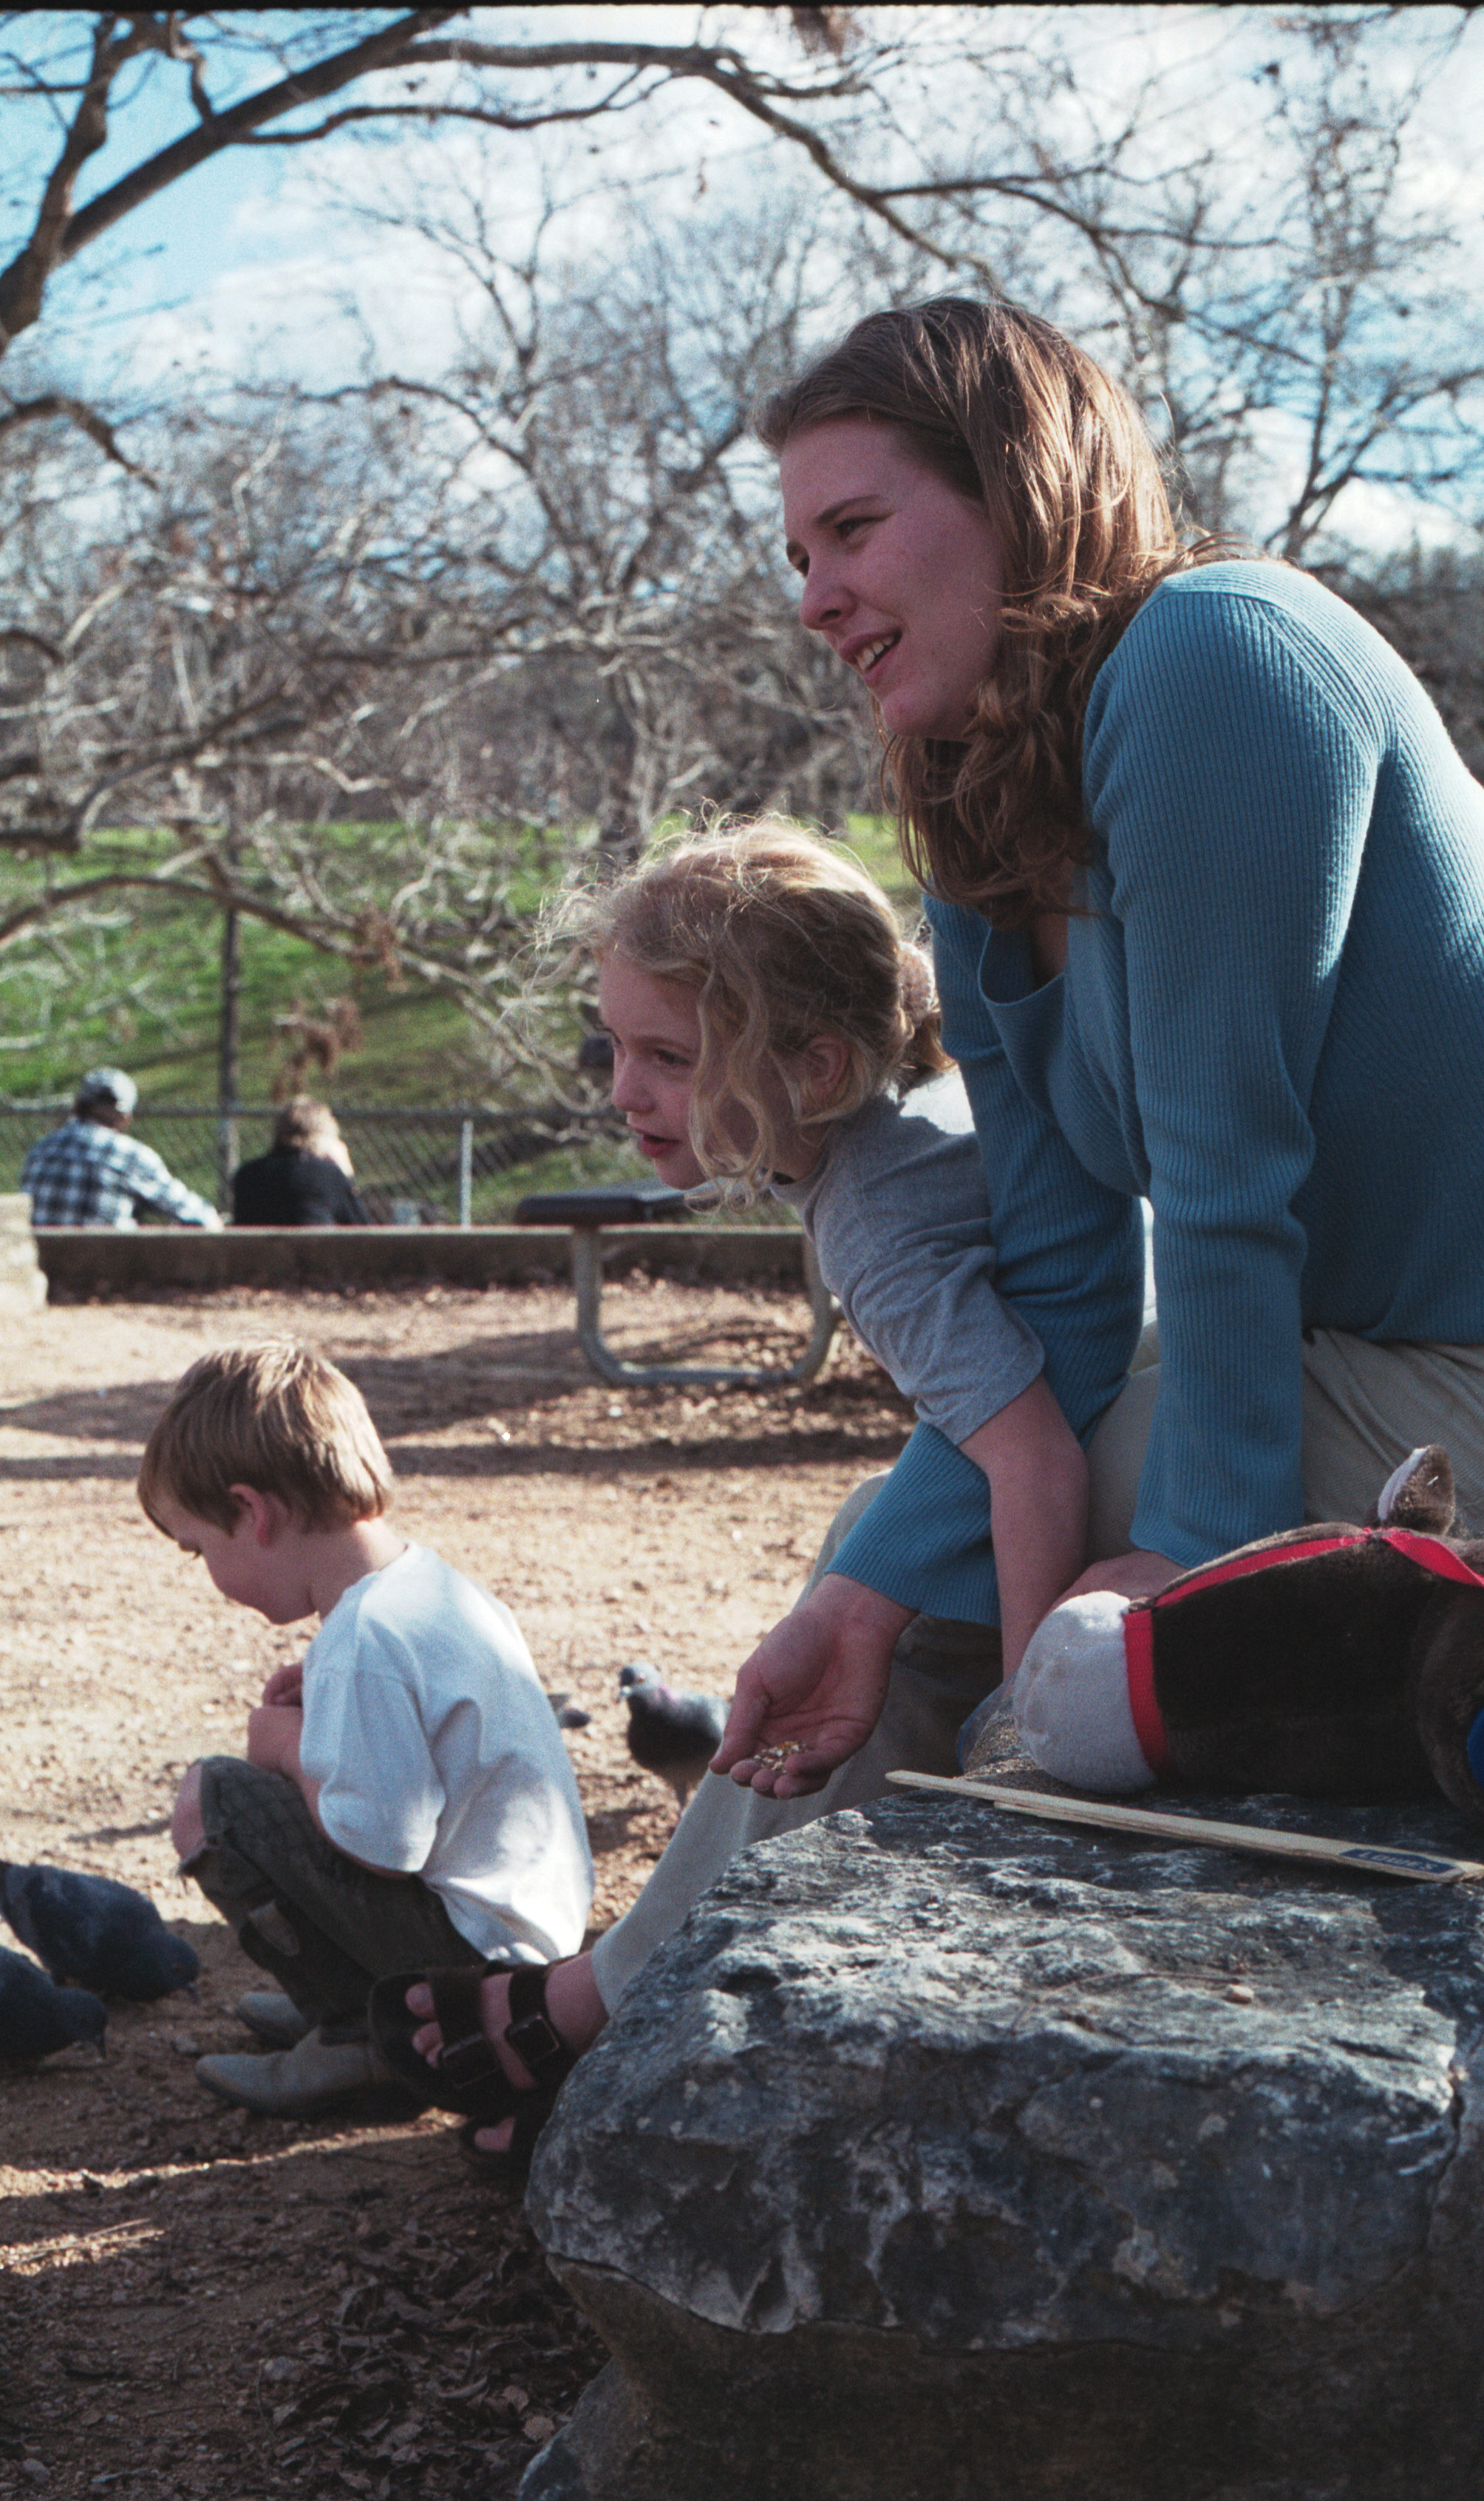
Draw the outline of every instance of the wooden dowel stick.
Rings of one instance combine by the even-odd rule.
[[[1396,1848],[1353,1843],[1332,1836],[1314,1836],[1120,1805],[1113,1802],[1038,1793],[966,1777],[951,1778],[895,1770],[886,1777],[901,1785],[982,1799],[1010,1812],[1032,1817],[1156,1837],[1185,1845],[1198,1844],[1436,1883],[1484,1880],[1484,1863]]]

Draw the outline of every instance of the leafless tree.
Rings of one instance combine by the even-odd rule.
[[[1476,562],[1419,553],[1369,560],[1352,516],[1436,510],[1470,517],[1484,371],[1459,316],[1458,237],[1416,206],[1409,152],[1424,89],[1477,34],[1468,17],[1342,7],[1286,17],[1237,10],[1209,18],[1210,60],[1154,50],[1142,72],[1103,76],[1104,12],[935,10],[909,28],[872,12],[752,12],[746,45],[490,44],[458,14],[94,17],[10,20],[12,79],[61,132],[0,295],[8,337],[37,329],[55,281],[139,207],[226,147],[328,149],[350,133],[468,128],[511,136],[624,131],[694,88],[759,135],[751,184],[697,167],[688,202],[609,183],[607,250],[584,255],[553,208],[517,248],[495,216],[502,167],[382,210],[456,263],[478,307],[445,370],[369,371],[352,384],[122,420],[50,381],[1,407],[0,844],[34,863],[0,917],[0,950],[44,928],[72,930],[150,884],[251,913],[347,961],[395,965],[452,989],[470,1008],[498,1091],[551,1080],[552,1049],[519,1015],[534,826],[580,827],[620,853],[658,817],[700,804],[788,807],[834,823],[869,796],[869,740],[833,665],[796,632],[775,549],[772,490],[746,440],[747,406],[778,370],[865,303],[958,280],[1028,294],[1104,350],[1164,428],[1194,517],[1329,569],[1435,683],[1450,718],[1476,722]],[[193,127],[81,208],[74,195],[129,79],[179,80]]]
[[[595,817],[604,847],[627,850],[655,819],[702,801],[733,808],[793,805],[836,822],[865,796],[863,711],[796,629],[776,547],[774,484],[747,430],[754,399],[794,362],[814,317],[808,206],[795,198],[741,218],[696,217],[678,236],[633,213],[619,219],[610,268],[547,261],[543,226],[517,260],[498,252],[473,213],[458,218],[449,203],[423,230],[477,277],[485,315],[456,366],[436,383],[385,376],[340,397],[400,406],[416,436],[413,475],[451,482],[478,510],[460,563],[445,569],[440,594],[471,644],[509,617],[505,648],[524,664],[498,674],[461,717],[483,731],[465,777],[470,795],[525,817]],[[492,736],[494,716],[514,704],[525,732]],[[553,781],[533,781],[522,743]]]
[[[757,10],[726,22],[726,38],[669,45],[596,38],[490,42],[482,12],[46,13],[13,15],[0,78],[17,134],[28,107],[37,126],[16,152],[31,192],[0,281],[0,351],[40,322],[51,288],[142,208],[230,149],[324,150],[350,138],[473,129],[540,142],[580,129],[597,150],[654,119],[672,97],[706,97],[725,150],[744,131],[808,175],[818,193],[944,280],[1019,287],[1098,331],[1163,407],[1201,502],[1217,520],[1244,497],[1276,427],[1292,480],[1286,512],[1264,530],[1289,555],[1305,551],[1350,488],[1369,484],[1425,493],[1456,484],[1476,448],[1478,370],[1463,322],[1447,342],[1448,235],[1405,204],[1401,176],[1420,94],[1481,42],[1473,12],[1348,5],[1286,14],[1247,8],[1193,17],[1186,47],[1155,44],[1142,77],[1123,57],[1150,13],[1075,9]],[[80,205],[80,183],[135,88],[176,84],[184,127]],[[0,434],[44,419],[82,428],[111,459],[132,460],[113,417],[44,376],[0,407]]]
[[[497,1090],[553,1079],[552,1048],[520,1009],[532,893],[531,825],[594,821],[599,847],[625,851],[656,818],[681,808],[788,806],[836,821],[870,795],[863,711],[799,632],[775,550],[770,491],[745,434],[751,397],[794,353],[808,259],[787,217],[758,219],[742,267],[698,226],[680,249],[636,231],[621,283],[542,264],[541,238],[518,265],[486,261],[488,319],[459,366],[439,383],[390,377],[317,398],[289,392],[214,418],[177,411],[158,484],[123,481],[111,500],[58,494],[69,452],[40,446],[0,480],[16,513],[0,570],[28,624],[0,653],[6,747],[0,749],[0,845],[34,861],[25,892],[0,911],[0,948],[150,889],[251,914],[334,954],[451,988],[475,1019]]]
[[[827,8],[755,11],[749,50],[735,41],[670,44],[610,40],[486,42],[479,31],[483,13],[447,7],[396,14],[368,10],[288,13],[19,12],[0,18],[8,43],[0,58],[0,91],[20,133],[19,109],[30,108],[34,132],[29,149],[17,135],[16,159],[35,173],[10,262],[0,271],[0,354],[40,320],[56,279],[137,211],[230,149],[319,147],[346,130],[468,125],[517,135],[631,117],[667,88],[697,85],[808,159],[827,181],[853,195],[859,188],[828,137],[833,113],[870,96],[901,52],[900,43],[872,37],[850,63],[855,12]],[[184,129],[80,204],[79,185],[125,104],[169,81],[176,85]],[[72,394],[52,391],[10,402],[0,428],[53,417],[81,426],[110,457],[127,460],[107,418]],[[780,66],[775,22],[781,18],[797,38],[787,69]],[[897,211],[883,201],[879,213],[900,226]]]
[[[1419,141],[1413,125],[1428,85],[1441,76],[1468,31],[1463,19],[1410,29],[1402,54],[1377,41],[1387,12],[1321,8],[1285,18],[1281,48],[1250,70],[1236,130],[1165,178],[1162,232],[1108,241],[1119,221],[1105,213],[1105,180],[1084,193],[1087,243],[1110,317],[1122,328],[1127,376],[1167,423],[1195,512],[1206,526],[1249,535],[1292,562],[1313,561],[1347,537],[1347,511],[1373,538],[1380,496],[1400,514],[1427,502],[1467,516],[1477,491],[1484,439],[1484,357],[1466,309],[1470,279],[1460,230],[1408,197]],[[1258,142],[1244,165],[1237,142],[1244,129]]]

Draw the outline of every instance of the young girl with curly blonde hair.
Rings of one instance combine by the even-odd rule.
[[[982,1580],[997,1576],[1006,1676],[1012,1675],[1029,1633],[1084,1561],[1086,1480],[1081,1451],[1042,1379],[1039,1342],[996,1292],[984,1176],[962,1082],[943,1053],[931,963],[902,932],[885,894],[846,851],[781,821],[764,820],[708,831],[660,848],[614,884],[583,897],[568,919],[598,962],[600,1007],[614,1049],[612,1099],[659,1178],[683,1188],[710,1183],[736,1205],[767,1190],[795,1210],[853,1330],[932,1429],[976,1463],[988,1478],[995,1536],[976,1560]]]
[[[899,1643],[874,1713],[795,1734],[782,1717],[767,1754],[737,1764],[738,1779],[705,1781],[643,1894],[590,1951],[550,1969],[543,2001],[557,2080],[597,2032],[634,1975],[732,1851],[791,1820],[882,1795],[890,1769],[953,1770],[957,1726],[1001,1676],[1011,1677],[1033,1629],[1084,1562],[1088,1477],[1081,1450],[1043,1379],[1040,1343],[997,1293],[984,1172],[964,1085],[942,1050],[931,963],[902,932],[887,897],[847,851],[784,822],[764,820],[709,829],[659,847],[617,881],[569,899],[556,927],[596,958],[602,1017],[613,1043],[612,1100],[659,1178],[682,1189],[709,1183],[742,1205],[767,1190],[794,1208],[856,1335],[890,1374],[946,1457],[962,1452],[988,1480],[978,1538],[939,1617],[898,1611]],[[531,2070],[501,1973],[491,1972],[473,2007],[468,1974],[430,1973],[409,1994],[413,2046],[428,2061],[428,2098],[471,2111],[466,2090],[438,2077],[445,2044],[488,2046],[479,2150],[501,2157],[511,2123],[532,2128],[555,2086]],[[836,1542],[870,1505],[871,1485],[835,1521]],[[831,1567],[828,1540],[805,1593],[807,1601]]]

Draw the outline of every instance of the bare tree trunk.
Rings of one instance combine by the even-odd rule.
[[[603,737],[604,784],[598,824],[600,849],[605,859],[617,865],[637,857],[644,831],[636,803],[635,784],[638,740],[634,722],[625,710],[615,704]]]
[[[220,997],[218,1049],[218,1208],[224,1216],[231,1208],[231,1177],[239,1160],[238,1110],[240,1083],[241,921],[237,909],[229,905],[222,914],[220,970]],[[234,837],[228,844],[226,856],[229,868],[236,872],[239,847]]]

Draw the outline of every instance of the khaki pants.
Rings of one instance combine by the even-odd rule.
[[[1315,1328],[1303,1346],[1303,1472],[1306,1519],[1364,1521],[1390,1474],[1414,1449],[1435,1442],[1447,1450],[1456,1475],[1459,1533],[1484,1535],[1484,1348],[1414,1343],[1375,1344],[1348,1333]],[[1089,1556],[1095,1560],[1126,1551],[1160,1376],[1156,1332],[1146,1329],[1129,1382],[1098,1429],[1088,1451],[1091,1487]]]
[[[739,1849],[887,1793],[885,1773],[898,1767],[951,1774],[956,1768],[955,1738],[965,1716],[1000,1679],[997,1633],[919,1616],[903,1635],[894,1654],[887,1703],[873,1738],[812,1796],[780,1803],[708,1774],[637,1902],[592,1948],[593,1978],[610,2012],[642,1966]],[[1303,1461],[1306,1517],[1364,1520],[1393,1469],[1416,1447],[1435,1441],[1449,1451],[1458,1485],[1460,1530],[1484,1535],[1484,1348],[1417,1344],[1379,1345],[1337,1331],[1314,1330],[1304,1344]],[[1126,1551],[1159,1379],[1157,1332],[1147,1329],[1126,1387],[1104,1419],[1088,1451],[1091,1490],[1089,1555],[1098,1560]],[[804,1593],[813,1586],[845,1534],[885,1480],[878,1475],[857,1487],[832,1522]]]

